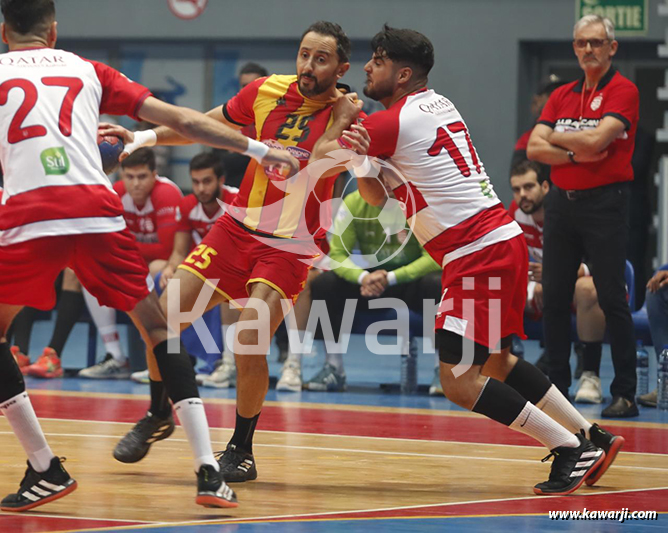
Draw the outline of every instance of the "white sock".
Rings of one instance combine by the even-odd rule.
[[[545,395],[536,405],[540,409],[563,426],[574,433],[579,433],[582,428],[585,432],[586,439],[590,439],[590,429],[592,426],[564,396],[555,385],[552,385]]]
[[[574,447],[579,447],[580,443],[576,436],[540,410],[534,405],[527,401],[524,407],[516,419],[511,423],[510,428],[517,431],[528,435],[539,441],[550,450],[554,449],[561,446]]]
[[[236,323],[228,325],[226,324],[222,324],[221,327],[223,338],[223,352],[222,356],[224,364],[235,364],[235,360],[233,351],[233,347],[234,339],[236,332]]]
[[[329,364],[335,368],[336,373],[340,375],[344,374],[344,369],[343,358],[342,354],[336,353],[327,353],[325,363]]]
[[[120,344],[116,320],[116,312],[114,309],[100,305],[97,299],[84,288],[82,288],[83,296],[94,323],[98,330],[104,344],[106,353],[110,353],[117,362],[124,365],[128,358],[124,355]]]
[[[47,442],[34,411],[27,393],[24,391],[0,405],[0,412],[4,414],[28,456],[31,465],[38,472],[47,471],[54,456]]]
[[[188,398],[180,401],[174,405],[174,409],[177,415],[181,425],[184,429],[193,454],[195,470],[197,473],[202,465],[212,465],[218,472],[219,466],[213,455],[208,423],[201,398]]]
[[[116,361],[121,364],[125,364],[127,360],[126,356],[123,353],[120,342],[117,325],[105,327],[98,330],[104,344],[106,353],[111,354]],[[112,311],[115,316],[115,312],[112,308]]]
[[[288,355],[285,363],[291,363],[300,367],[301,367],[302,357],[302,353],[294,353],[292,343],[289,342],[288,347]],[[299,347],[300,348],[305,346],[312,345],[313,339],[313,334],[308,331],[297,331],[299,339],[303,339]]]

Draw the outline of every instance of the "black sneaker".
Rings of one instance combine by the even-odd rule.
[[[66,458],[54,457],[51,461],[49,469],[41,473],[35,471],[29,461],[27,470],[17,493],[11,494],[4,498],[0,504],[0,510],[18,512],[25,511],[61,498],[74,491],[77,487],[77,482],[71,478],[62,465]]]
[[[639,416],[639,411],[635,401],[627,399],[621,396],[613,396],[612,403],[602,410],[601,415],[604,418],[626,418]]]
[[[113,451],[113,455],[116,460],[125,463],[134,463],[140,461],[148,452],[150,447],[154,442],[168,438],[174,432],[175,426],[171,412],[168,418],[158,418],[148,412],[146,416],[139,421],[118,443]]]
[[[604,474],[614,461],[617,455],[625,443],[625,439],[621,436],[616,436],[605,430],[595,423],[590,430],[590,441],[596,446],[605,451],[605,458],[601,466],[594,470],[590,476],[585,480],[588,486],[594,485]]]
[[[226,484],[223,478],[222,472],[216,471],[213,465],[202,465],[197,474],[197,492],[196,503],[208,508],[233,508],[238,507],[236,495],[232,489]]]
[[[253,455],[239,449],[233,444],[228,444],[225,452],[217,452],[217,458],[221,471],[226,482],[230,483],[237,482],[251,481],[257,479],[257,472]]]
[[[542,462],[547,461],[550,457],[554,457],[548,481],[535,485],[534,493],[538,495],[567,495],[578,489],[582,484],[605,459],[605,453],[602,449],[598,448],[580,434],[575,434],[581,444],[575,449],[563,446],[555,448]]]

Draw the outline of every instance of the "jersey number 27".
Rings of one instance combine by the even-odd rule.
[[[30,80],[17,78],[8,80],[0,84],[0,106],[7,104],[9,93],[12,89],[19,88],[24,91],[24,99],[15,114],[9,126],[7,137],[8,143],[13,144],[32,138],[45,136],[48,130],[42,125],[34,125],[23,127],[23,123],[27,116],[37,103],[38,97],[37,87]],[[71,77],[53,77],[44,77],[40,80],[43,85],[51,87],[63,87],[67,89],[59,113],[59,131],[68,138],[72,133],[72,117],[74,102],[83,87],[82,79]]]

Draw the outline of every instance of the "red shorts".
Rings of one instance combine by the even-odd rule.
[[[7,246],[0,247],[0,303],[29,306],[44,310],[52,309],[56,301],[54,283],[59,273],[66,267],[72,268],[83,286],[103,305],[123,311],[130,311],[149,294],[148,269],[138,250],[134,236],[126,229],[120,232],[46,237]]]
[[[259,282],[266,284],[280,293],[283,299],[289,299],[294,303],[304,287],[313,256],[299,254],[290,239],[270,239],[278,245],[284,243],[287,249],[266,244],[269,238],[258,236],[244,229],[228,215],[223,215],[200,243],[178,268],[187,270],[214,287],[216,291],[243,308],[243,302],[249,295],[248,285]]]
[[[524,339],[523,317],[526,300],[528,253],[523,234],[508,240],[492,245],[448,263],[442,272],[442,296],[436,318],[436,330],[445,329],[491,349],[498,348],[500,339],[515,333]]]

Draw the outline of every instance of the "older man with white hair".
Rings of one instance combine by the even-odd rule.
[[[630,417],[639,415],[634,399],[636,387],[634,330],[626,295],[624,273],[628,235],[629,183],[634,178],[631,164],[638,118],[639,99],[637,87],[613,67],[612,60],[618,49],[612,21],[595,15],[587,15],[575,24],[573,48],[585,76],[577,81],[563,86],[552,93],[530,138],[527,153],[529,158],[552,166],[551,177],[554,185],[545,200],[543,275],[545,344],[549,355],[551,380],[566,395],[571,382],[569,362],[570,348],[570,310],[579,265],[584,255],[589,259],[594,282],[609,331],[615,376],[611,385],[612,403],[601,412],[603,417]]]

